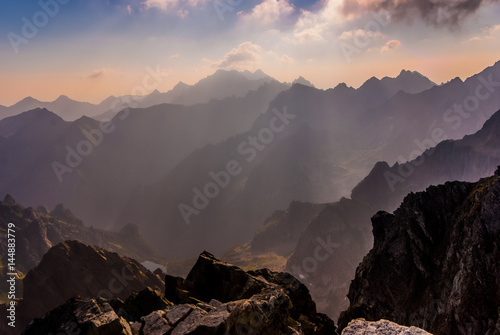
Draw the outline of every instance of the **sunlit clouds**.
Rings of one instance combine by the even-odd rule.
[[[12,104],[29,95],[42,100],[49,100],[61,94],[96,103],[110,95],[126,94],[144,75],[144,68],[160,66],[171,72],[158,89],[165,92],[181,81],[192,84],[220,69],[253,70],[259,69],[285,83],[302,75],[320,88],[327,89],[343,82],[355,87],[372,76],[397,74],[401,69],[416,70],[438,83],[450,80],[448,74],[459,74],[463,79],[498,60],[500,53],[500,3],[495,0],[418,1],[414,0],[319,0],[315,1],[271,0],[240,1],[236,0],[123,0],[97,1],[74,0],[63,7],[43,26],[26,26],[23,16],[33,24],[33,15],[44,10],[36,4],[10,3],[0,14],[4,34],[13,33],[21,37],[33,28],[38,30],[36,36],[18,45],[19,52],[15,53],[8,38],[0,39],[0,105]]]

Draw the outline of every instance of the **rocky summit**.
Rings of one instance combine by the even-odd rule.
[[[156,290],[148,289],[133,294],[125,300],[100,298],[94,299],[72,298],[40,319],[34,319],[23,334],[27,335],[70,333],[101,335],[120,334],[138,335],[165,334],[179,335],[184,334],[268,334],[337,334],[333,321],[326,316],[318,313],[306,287],[289,274],[262,270],[245,272],[239,268],[220,261],[205,251],[200,256],[186,279],[167,276],[165,296]]]
[[[440,186],[431,186],[424,192],[408,195],[394,214],[380,212],[372,218],[374,247],[359,266],[349,291],[350,307],[339,318],[339,327],[344,329],[351,320],[362,317],[368,320],[388,319],[403,325],[415,325],[435,334],[500,334],[500,247],[500,169],[493,176],[474,183],[450,182]]]

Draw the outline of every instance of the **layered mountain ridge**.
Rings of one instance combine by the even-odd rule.
[[[446,138],[457,139],[479,130],[484,121],[479,115],[489,117],[499,109],[500,96],[491,94],[488,100],[482,101],[475,115],[462,120],[462,126],[455,129],[443,119],[443,113],[454,104],[449,101],[463,101],[465,96],[474,95],[481,78],[500,78],[500,62],[477,77],[473,77],[457,85],[452,83],[433,87],[417,94],[411,94],[398,91],[378,95],[386,101],[374,107],[370,91],[339,86],[335,89],[323,91],[297,84],[279,95],[270,105],[266,113],[260,116],[249,131],[213,146],[208,146],[191,154],[159,182],[145,187],[129,202],[117,221],[121,225],[125,219],[142,220],[147,227],[152,223],[163,222],[161,228],[165,236],[186,236],[182,241],[194,235],[198,240],[181,244],[178,239],[162,248],[165,253],[176,253],[181,249],[184,257],[189,257],[205,248],[220,253],[237,244],[248,242],[262,222],[276,209],[286,208],[291,201],[324,203],[336,201],[345,196],[366,176],[377,161],[384,160],[391,162],[424,151]],[[206,186],[213,181],[209,174],[226,171],[228,162],[237,162],[241,168],[226,187],[215,190],[213,200],[203,194]],[[259,138],[276,118],[277,113],[287,117],[283,130],[269,135],[262,143]],[[432,136],[437,127],[445,131],[447,136],[423,143],[421,150],[417,144]],[[151,234],[152,243],[159,245],[158,235]],[[195,200],[199,198],[204,199],[196,208]],[[372,81],[384,87],[383,81]],[[225,243],[231,235],[231,245]]]
[[[117,113],[126,107],[143,108],[165,103],[185,105],[193,105],[208,102],[213,99],[220,100],[233,96],[242,97],[252,90],[256,90],[264,84],[278,81],[259,70],[249,74],[236,71],[220,70],[192,85],[188,85],[180,82],[170,91],[163,93],[156,90],[145,96],[136,96],[128,95],[116,97],[110,96],[98,104],[76,101],[64,95],[59,96],[56,100],[50,102],[40,101],[28,96],[10,107],[0,106],[0,120],[27,111],[39,108],[48,109],[67,121],[74,121],[84,116],[100,119],[105,118],[110,119]],[[155,74],[156,84],[162,84],[161,72]],[[283,84],[284,88],[290,85]]]

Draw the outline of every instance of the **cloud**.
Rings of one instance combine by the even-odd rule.
[[[211,0],[146,0],[142,5],[147,9],[158,9],[165,12],[170,14],[174,14],[182,18],[186,17],[189,13],[189,9],[198,7]]]
[[[247,14],[240,12],[238,14],[242,20],[256,22],[256,23],[266,25],[278,22],[284,17],[288,16],[295,12],[294,5],[290,4],[289,0],[264,0],[259,4],[254,7],[251,12]]]
[[[225,55],[223,59],[213,64],[215,67],[223,69],[234,69],[241,70],[246,69],[250,67],[254,64],[260,62],[262,58],[262,47],[258,45],[254,44],[250,42],[244,42],[234,49]]]
[[[148,0],[143,4],[148,8],[157,8],[164,11],[168,11],[178,6],[180,2],[180,0]]]
[[[386,52],[391,50],[398,49],[402,44],[400,41],[396,40],[390,40],[382,47],[380,51],[382,52]]]
[[[115,70],[108,68],[102,68],[94,70],[91,73],[86,76],[86,78],[91,79],[98,79],[102,78],[106,76],[117,74]]]
[[[456,26],[464,19],[468,16],[476,12],[482,5],[500,1],[500,0],[343,0],[342,13],[348,17],[355,17],[360,16],[368,12],[374,12],[382,10],[389,11],[395,19],[411,21],[416,17],[418,17],[428,24],[436,26]]]
[[[291,64],[295,62],[295,60],[291,57],[290,57],[287,55],[283,55],[280,60],[281,63],[287,64]]]
[[[326,0],[323,7],[319,10],[315,12],[304,10],[302,10],[301,15],[295,26],[294,35],[295,43],[300,44],[314,42],[319,42],[328,40],[329,38],[328,34],[332,32],[337,27],[341,26],[345,21],[341,11],[341,4],[342,0]]]
[[[463,43],[475,42],[493,39],[493,35],[494,35],[499,32],[500,32],[500,25],[491,26],[491,25],[483,28],[482,33],[481,35],[475,36],[463,41]]]
[[[178,53],[174,54],[169,57],[172,59],[179,59],[181,55]]]
[[[362,29],[358,29],[356,30],[346,31],[342,33],[339,37],[339,39],[344,40],[349,40],[356,37],[368,38],[372,40],[375,39],[386,39],[387,37],[386,35],[378,31],[377,32],[368,30],[369,31]]]

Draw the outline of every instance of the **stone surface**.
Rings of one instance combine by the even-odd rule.
[[[116,335],[122,334],[125,335],[132,335],[132,331],[129,325],[123,318],[119,317],[108,303],[102,300],[86,300],[79,298],[72,298],[66,303],[50,312],[42,319],[35,319],[25,331],[24,335],[68,334],[81,334]]]
[[[386,320],[382,320],[375,322],[370,322],[363,319],[357,319],[350,322],[348,326],[342,331],[342,335],[409,335],[433,335],[423,330],[415,327],[405,327]]]
[[[144,325],[142,329],[143,334],[154,335],[162,335],[166,333],[172,329],[169,323],[165,318],[165,311],[155,311],[150,314],[142,318],[141,320]]]

